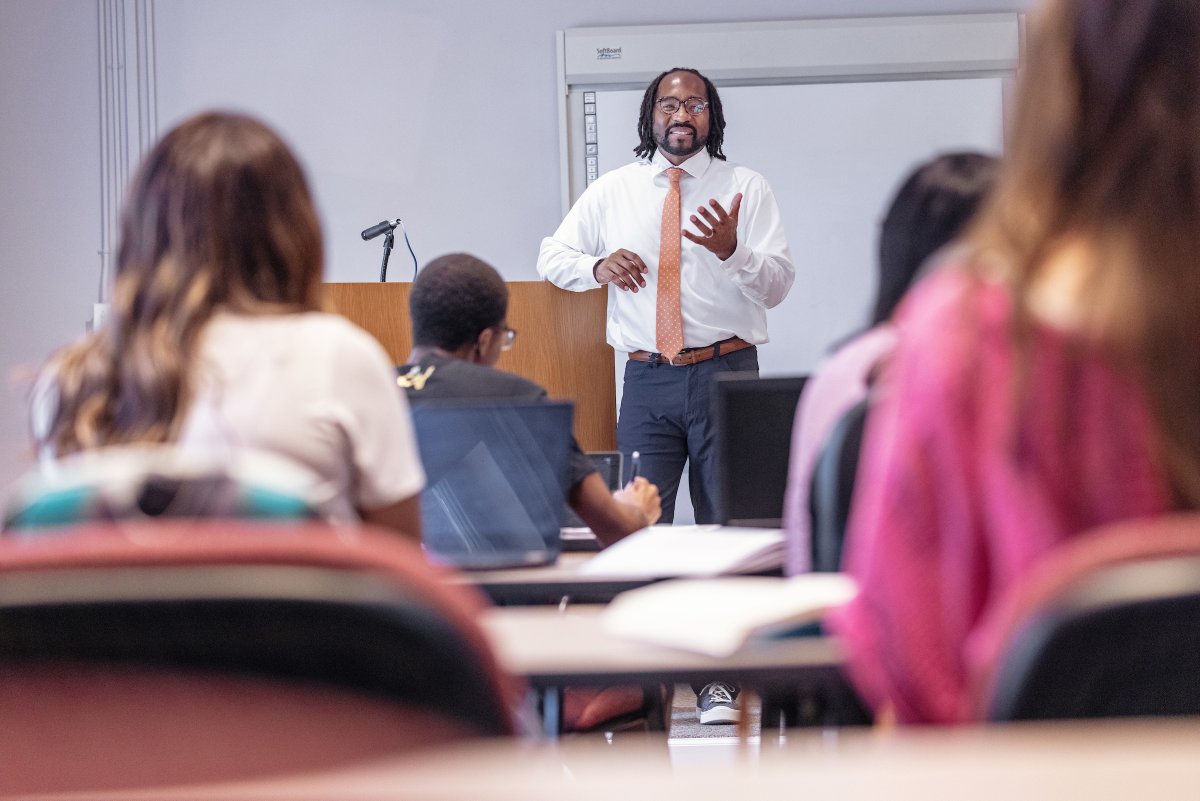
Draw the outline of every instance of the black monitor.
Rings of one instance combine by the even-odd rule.
[[[623,485],[623,454],[618,451],[590,451],[585,454],[596,471],[604,481],[610,492],[619,490]],[[580,519],[570,507],[566,505],[562,524],[562,528],[586,528],[586,523]]]
[[[623,454],[618,451],[590,451],[585,454],[605,482],[610,491],[615,491],[621,489],[623,485]]]
[[[782,525],[784,495],[786,488],[792,431],[798,401],[808,376],[759,377],[756,373],[735,373],[717,374],[713,393],[718,489],[715,505],[718,522],[729,525],[775,528]]]

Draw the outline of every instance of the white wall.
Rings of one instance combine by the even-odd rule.
[[[670,17],[663,6],[638,0],[607,0],[603,3],[533,0],[516,3],[392,0],[156,0],[159,130],[200,109],[215,106],[243,108],[265,118],[285,133],[307,165],[325,218],[329,255],[328,277],[334,280],[371,280],[376,276],[381,245],[360,241],[357,231],[385,217],[403,216],[421,262],[451,250],[470,250],[494,263],[509,280],[533,280],[537,244],[559,221],[558,133],[554,31],[567,27],[1025,10],[1030,0],[758,0],[735,7],[726,0],[692,0],[683,19]],[[0,327],[0,364],[6,380],[0,399],[0,484],[18,474],[25,445],[24,403],[8,380],[15,365],[39,363],[49,351],[81,332],[97,292],[99,223],[97,11],[89,0],[0,0],[0,186],[5,211],[0,221]],[[396,279],[412,275],[407,253],[398,241],[389,274]]]
[[[99,287],[100,187],[97,15],[94,3],[77,0],[0,0],[0,275],[0,489],[28,465],[24,375],[35,368],[56,346],[82,334]]]

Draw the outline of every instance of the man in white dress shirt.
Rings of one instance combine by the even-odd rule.
[[[693,69],[672,69],[653,80],[645,91],[638,123],[637,161],[601,176],[588,187],[554,234],[542,241],[538,262],[539,274],[559,287],[578,292],[608,285],[607,340],[616,350],[629,353],[617,430],[618,449],[641,452],[641,473],[661,490],[663,522],[671,522],[683,464],[690,459],[689,486],[697,523],[714,522],[716,481],[710,387],[716,372],[758,370],[757,345],[767,342],[766,310],[780,303],[793,285],[794,271],[774,194],[761,174],[726,161],[722,149],[725,120],[719,97],[711,82]]]

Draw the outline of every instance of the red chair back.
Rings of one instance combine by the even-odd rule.
[[[470,737],[512,734],[521,685],[502,674],[476,619],[487,603],[472,590],[442,581],[449,571],[428,564],[420,548],[368,527],[209,520],[85,526],[26,539],[0,539],[0,762],[0,796],[233,780],[326,768]]]
[[[997,720],[1143,716],[1200,714],[1200,564],[1200,512],[1117,523],[1080,536],[1049,555],[1020,584],[1008,592],[979,631],[968,654],[976,669],[976,705],[980,718]]]

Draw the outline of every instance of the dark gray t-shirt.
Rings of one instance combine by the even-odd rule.
[[[410,403],[434,403],[447,400],[482,399],[510,399],[516,401],[544,401],[548,399],[547,391],[535,383],[517,375],[467,361],[430,354],[417,363],[401,365],[397,369],[398,383],[406,392]],[[596,469],[572,436],[569,464],[569,486],[574,487]]]

